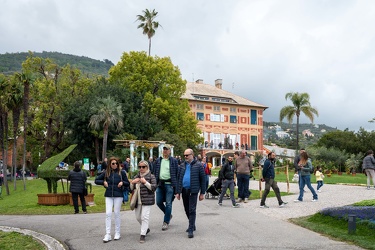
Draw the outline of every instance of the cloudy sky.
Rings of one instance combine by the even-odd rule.
[[[319,116],[313,121],[317,124],[324,124],[341,129],[357,130],[361,127],[370,130],[375,130],[375,123],[367,122],[375,116],[375,97],[373,89],[375,77],[375,1],[369,0],[354,1],[350,0],[230,0],[158,0],[78,0],[0,0],[0,53],[35,51],[54,51],[102,60],[107,58],[116,64],[125,51],[148,51],[148,40],[137,27],[136,16],[146,9],[154,9],[159,12],[157,20],[162,26],[153,38],[151,54],[163,57],[170,57],[173,63],[180,68],[183,80],[191,81],[203,78],[205,83],[214,84],[215,79],[222,79],[224,89],[269,107],[264,114],[264,121],[278,121],[280,108],[292,104],[284,99],[287,92],[306,92],[310,94],[311,104],[319,110]],[[302,122],[308,122],[307,118],[302,118]]]

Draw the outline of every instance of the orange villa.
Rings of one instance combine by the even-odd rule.
[[[186,91],[182,98],[188,100],[191,111],[198,121],[197,127],[202,131],[202,135],[204,139],[204,144],[199,146],[202,156],[207,156],[208,160],[215,166],[221,165],[220,159],[233,154],[237,150],[246,149],[250,155],[258,151],[263,153],[263,112],[267,107],[244,98],[222,89],[222,79],[215,80],[215,86],[203,83],[200,79],[195,82],[188,82]]]

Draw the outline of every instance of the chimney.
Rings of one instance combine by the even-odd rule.
[[[218,89],[222,89],[222,79],[216,79],[215,82],[215,87],[220,88]]]
[[[196,83],[199,84],[203,84],[203,79],[200,79],[196,80]]]

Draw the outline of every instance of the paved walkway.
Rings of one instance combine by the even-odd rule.
[[[311,202],[312,197],[310,192],[305,193],[305,201],[300,203],[293,202],[297,195],[284,196],[284,201],[289,202],[287,206],[279,209],[276,198],[267,199],[266,204],[271,207],[267,209],[259,208],[260,200],[253,200],[246,204],[242,203],[240,208],[232,208],[229,200],[224,200],[222,207],[217,206],[217,199],[206,199],[198,203],[197,214],[197,230],[193,239],[189,239],[185,231],[189,223],[183,210],[182,201],[175,200],[173,207],[173,217],[169,230],[162,232],[161,228],[163,215],[156,205],[152,207],[150,223],[151,233],[147,236],[144,244],[139,243],[140,226],[136,220],[133,211],[122,211],[121,240],[105,243],[101,242],[105,232],[105,217],[104,213],[91,214],[88,207],[88,214],[83,214],[19,216],[0,216],[0,230],[10,227],[24,229],[28,229],[23,232],[37,232],[36,234],[59,240],[59,242],[49,242],[49,249],[73,249],[77,250],[96,249],[170,249],[266,249],[361,249],[355,246],[346,243],[335,241],[316,233],[287,222],[287,219],[313,214],[323,208],[328,207],[347,205],[362,200],[375,198],[375,190],[367,190],[363,187],[357,186],[333,185],[324,185],[318,202]],[[291,184],[291,192],[297,193],[298,189],[296,184]],[[251,189],[256,189],[259,182],[251,181]],[[281,190],[286,192],[286,183],[280,183]]]

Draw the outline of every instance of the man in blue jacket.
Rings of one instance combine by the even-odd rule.
[[[278,199],[279,207],[283,207],[288,203],[282,201],[279,188],[276,181],[274,180],[275,176],[274,166],[275,164],[275,160],[276,156],[274,152],[270,152],[268,155],[268,159],[264,162],[264,164],[262,172],[263,177],[263,181],[265,181],[265,189],[263,194],[262,197],[260,205],[261,208],[268,208],[268,207],[265,203],[266,198],[269,193],[271,186],[274,191],[277,198]]]
[[[205,180],[205,175],[203,167],[199,161],[194,158],[194,154],[192,149],[185,149],[184,155],[185,161],[179,166],[178,183],[177,185],[178,189],[176,196],[177,199],[180,200],[180,194],[182,194],[184,209],[189,221],[189,226],[187,230],[189,239],[194,237],[193,233],[196,229],[195,225],[196,217],[196,210],[198,195],[199,193],[199,200],[203,201],[206,187]]]
[[[172,217],[172,204],[174,196],[177,191],[177,181],[178,167],[177,160],[173,157],[170,156],[170,146],[166,144],[163,148],[163,156],[158,158],[155,163],[154,170],[156,181],[158,186],[156,190],[156,202],[158,207],[162,210],[164,214],[164,218],[162,228],[163,231],[167,230],[169,226],[170,221]]]

